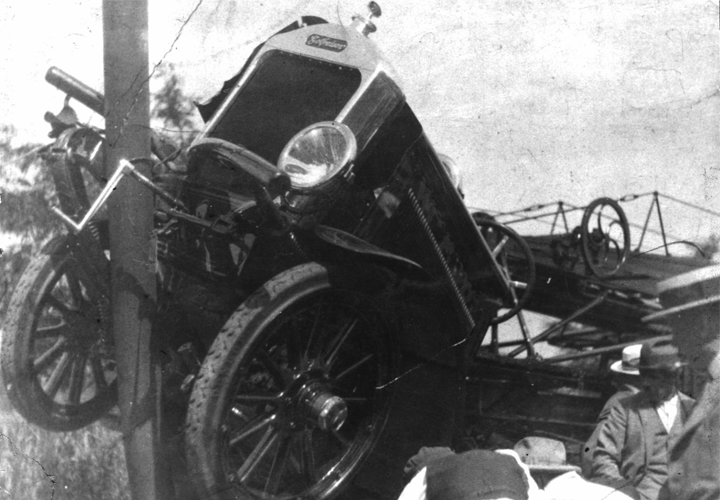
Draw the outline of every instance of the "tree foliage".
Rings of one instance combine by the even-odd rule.
[[[151,115],[154,129],[169,137],[180,148],[186,148],[198,133],[198,122],[194,120],[195,110],[191,99],[183,92],[180,78],[176,75],[173,64],[161,64],[156,68],[154,76],[156,81],[161,84],[159,90],[153,93]]]
[[[10,294],[30,256],[40,243],[47,239],[50,234],[59,227],[49,208],[55,192],[49,174],[43,169],[36,153],[38,144],[28,144],[20,146],[13,146],[14,129],[10,126],[0,127],[0,251],[0,269],[2,273],[0,279],[0,317],[2,317]]]

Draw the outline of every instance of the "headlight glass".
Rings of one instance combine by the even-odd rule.
[[[278,168],[289,176],[293,187],[299,189],[306,189],[316,187],[326,182],[338,174],[348,164],[354,159],[357,151],[357,144],[354,135],[346,125],[334,122],[319,122],[303,129],[290,140],[281,153],[278,162]]]

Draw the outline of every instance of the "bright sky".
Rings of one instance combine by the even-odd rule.
[[[666,2],[594,0],[566,2],[537,2],[526,0],[454,0],[417,2],[379,1],[384,12],[373,37],[399,71],[409,100],[437,149],[455,158],[463,172],[468,205],[505,211],[560,199],[581,206],[600,196],[616,197],[655,190],[720,213],[720,104],[717,0],[670,0]],[[59,111],[63,96],[43,81],[48,66],[56,65],[96,88],[103,89],[101,0],[5,0],[0,8],[0,123],[15,125],[18,141],[43,141],[48,128],[41,118],[46,110]],[[199,99],[209,96],[237,71],[254,45],[301,14],[318,15],[332,21],[349,22],[352,13],[365,11],[363,1],[289,0],[251,2],[223,0],[150,0],[150,64],[164,60],[174,64],[186,94]],[[664,211],[667,227],[679,237],[696,239],[720,232],[719,219],[670,204]],[[626,207],[631,221],[642,223],[650,201],[646,198]]]

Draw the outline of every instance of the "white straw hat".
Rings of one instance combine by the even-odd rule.
[[[609,367],[613,372],[631,375],[639,375],[639,371],[638,367],[642,348],[642,344],[633,344],[635,345],[626,346],[622,351],[622,359],[615,362]]]

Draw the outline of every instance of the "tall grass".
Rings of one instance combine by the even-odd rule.
[[[49,432],[29,424],[15,414],[8,414],[0,423],[0,499],[35,500],[100,500],[104,499],[121,500],[130,499],[121,434],[109,430],[97,423],[78,431],[65,433]]]

